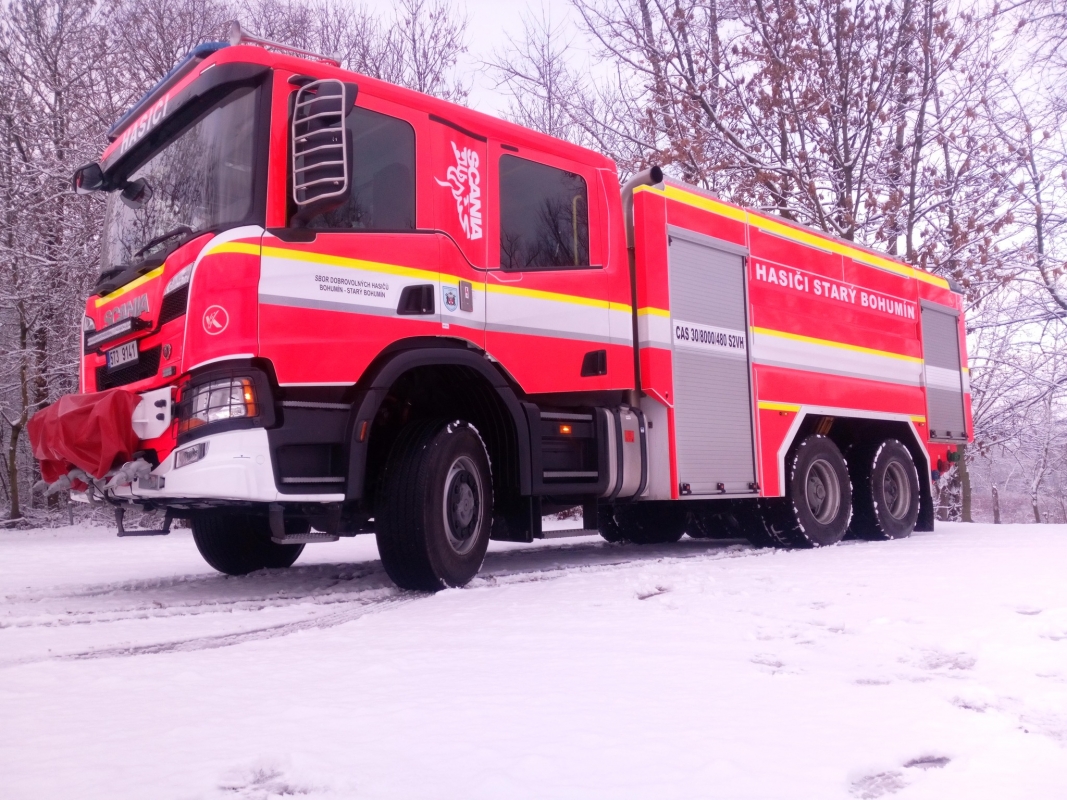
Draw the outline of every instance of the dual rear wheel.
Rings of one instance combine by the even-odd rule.
[[[787,466],[787,491],[785,497],[760,500],[759,523],[750,536],[754,543],[763,546],[811,548],[835,544],[850,533],[858,538],[877,540],[901,538],[910,535],[918,519],[920,499],[918,478],[911,454],[899,440],[888,439],[874,445],[857,447],[852,454],[852,464],[848,463],[834,442],[822,435],[812,435],[803,440],[794,450]]]

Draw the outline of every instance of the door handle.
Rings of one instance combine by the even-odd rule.
[[[397,309],[397,315],[430,315],[435,313],[435,296],[436,292],[434,284],[420,284],[406,287],[402,290]]]

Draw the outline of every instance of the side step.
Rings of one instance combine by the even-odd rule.
[[[271,541],[277,544],[301,544],[314,543],[335,542],[339,540],[339,536],[327,533],[315,531],[310,531],[307,533],[287,533],[282,538],[272,535]]]
[[[338,541],[339,537],[336,531],[339,526],[339,520],[340,509],[338,505],[331,519],[333,525],[327,525],[335,532],[319,532],[315,531],[301,532],[285,532],[283,507],[279,504],[273,502],[269,507],[269,523],[272,534],[271,538],[272,542],[283,545],[334,542]]]
[[[542,530],[538,538],[545,539],[552,539],[567,538],[583,536],[599,536],[599,530],[583,529],[562,529],[558,530]]]
[[[121,537],[169,535],[172,522],[172,515],[169,509],[165,512],[163,525],[162,529],[155,530],[149,529],[139,529],[129,530],[124,527],[124,516],[126,508],[118,507],[115,510],[116,521],[118,530],[117,536]]]

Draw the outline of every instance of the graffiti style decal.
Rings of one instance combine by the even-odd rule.
[[[455,200],[460,224],[468,239],[474,240],[482,238],[482,219],[480,181],[480,160],[477,152],[469,148],[459,148],[453,140],[451,144],[456,163],[448,168],[445,180],[434,178],[439,185],[450,189]]]

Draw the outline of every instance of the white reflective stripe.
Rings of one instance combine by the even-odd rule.
[[[610,340],[609,308],[592,305],[586,306],[561,300],[508,292],[492,291],[487,301],[487,329],[492,331],[606,342]]]
[[[622,344],[632,347],[633,333],[631,308],[613,304],[609,311],[609,332],[612,343]]]
[[[970,393],[969,370],[967,369],[962,369],[961,374],[962,384],[964,393]]]
[[[919,359],[901,358],[806,340],[755,330],[752,339],[753,360],[757,363],[858,378],[919,386],[922,380],[922,363]]]
[[[932,388],[943,389],[958,392],[962,390],[962,382],[963,374],[954,370],[940,367],[933,366],[927,363],[925,367],[926,385]]]
[[[744,331],[675,319],[672,322],[673,347],[715,356],[745,359],[747,356],[746,335]]]
[[[671,322],[670,317],[650,314],[639,314],[638,319],[638,336],[641,347],[656,347],[669,349],[672,343]]]
[[[301,260],[264,254],[262,258],[259,292],[262,302],[284,304],[286,299],[296,300],[292,305],[333,310],[346,310],[357,313],[395,314],[402,291],[405,287],[429,283],[424,277],[400,276],[370,269],[358,269],[325,263],[311,263]],[[440,309],[441,299],[436,297],[435,308]],[[437,315],[420,315],[419,319],[431,318]],[[436,281],[434,290],[435,298],[438,292]]]

